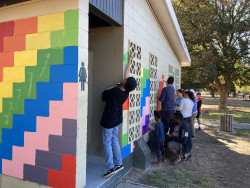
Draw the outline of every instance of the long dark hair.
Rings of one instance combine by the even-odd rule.
[[[186,93],[190,99],[194,102],[195,101],[193,92],[187,91],[185,91],[185,95]]]
[[[178,89],[177,92],[181,93],[184,97],[184,90],[182,89]]]

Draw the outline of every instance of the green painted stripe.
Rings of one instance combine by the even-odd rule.
[[[54,49],[38,50],[37,59],[37,64],[42,66],[29,66],[25,67],[25,83],[13,83],[13,98],[3,98],[3,111],[0,115],[0,130],[3,128],[7,128],[12,129],[13,123],[13,114],[24,114],[24,99],[36,99],[36,86],[37,82],[50,82],[50,65],[54,65],[63,64],[63,48],[59,49]],[[0,131],[0,141],[1,143],[2,135]]]
[[[122,147],[129,145],[128,144],[128,134],[127,133],[123,135],[122,136]]]
[[[150,73],[149,69],[147,69],[143,68],[143,78],[150,79]]]
[[[123,62],[128,63],[129,61],[129,52],[124,51],[123,54]]]
[[[3,98],[3,111],[0,115],[0,143],[2,139],[2,128],[7,128],[11,129],[13,125],[13,114],[24,114],[24,99],[36,99],[36,82],[50,82],[50,65],[54,65],[63,64],[63,48],[67,46],[78,46],[78,32],[79,14],[79,10],[70,10],[65,12],[65,30],[51,32],[51,49],[38,50],[37,59],[37,66],[29,66],[25,67],[25,83],[13,83],[13,98]],[[55,47],[58,49],[53,49]]]

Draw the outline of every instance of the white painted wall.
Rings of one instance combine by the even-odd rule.
[[[142,57],[143,67],[148,69],[149,65],[149,54],[151,53],[158,57],[159,61],[158,78],[160,82],[162,75],[168,75],[168,65],[170,65],[177,69],[181,70],[180,64],[176,56],[164,34],[161,29],[146,0],[125,0],[124,15],[124,51],[129,51],[129,40],[137,45],[141,46],[142,50]]]
[[[85,186],[86,182],[86,161],[87,139],[87,122],[88,100],[88,80],[85,84],[85,90],[81,92],[81,82],[78,83],[78,95],[77,118],[77,140],[76,161],[76,188],[81,188]],[[89,9],[89,0],[79,0],[79,18],[78,49],[78,69],[82,68],[81,67],[81,62],[84,62],[87,73],[87,80],[89,79],[88,74],[88,42],[89,20],[89,15],[88,17]]]
[[[125,52],[129,51],[129,41],[134,43],[142,48],[142,68],[149,69],[150,53],[154,55],[158,58],[158,62],[157,81],[162,81],[162,75],[164,75],[166,81],[169,75],[169,65],[173,66],[173,72],[177,69],[179,70],[179,81],[181,78],[181,65],[169,42],[159,24],[150,6],[146,0],[125,0],[124,7],[124,50]],[[126,134],[126,130],[128,125],[124,121],[123,126],[123,133],[121,134]],[[147,139],[148,133],[143,136],[146,141]],[[180,88],[180,82],[176,87]]]

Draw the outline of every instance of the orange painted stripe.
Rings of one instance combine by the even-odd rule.
[[[0,82],[4,81],[3,80],[3,69],[4,68],[0,67]]]
[[[38,19],[37,17],[33,17],[31,18],[16,20],[15,23],[15,36],[20,35],[26,34],[37,33],[38,27]]]
[[[26,36],[24,35],[19,35],[21,36],[5,37],[4,38],[4,52],[9,52],[20,51],[24,51],[26,47],[25,46],[26,40]]]
[[[0,67],[13,67],[14,65],[14,52],[3,52],[5,53],[0,53]]]

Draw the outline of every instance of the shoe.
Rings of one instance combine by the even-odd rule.
[[[122,170],[123,169],[124,169],[123,165],[116,165],[114,168],[114,172],[116,173]]]
[[[175,165],[181,162],[182,161],[181,157],[177,158],[172,162],[172,165]]]
[[[107,170],[107,171],[104,175],[103,173],[103,178],[108,178],[115,174],[115,172],[114,167],[113,169]]]
[[[184,155],[182,159],[184,161],[186,161],[191,158],[192,154],[188,154],[190,155]]]
[[[202,129],[200,127],[196,130],[200,131]]]
[[[192,139],[195,139],[195,136],[191,136]]]

